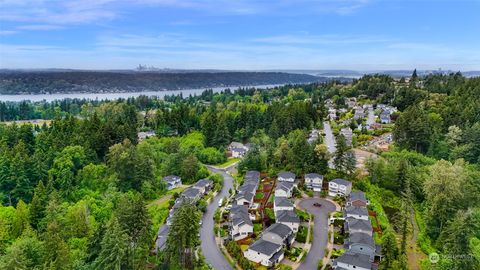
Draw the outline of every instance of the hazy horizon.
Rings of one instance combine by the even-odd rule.
[[[302,0],[264,1],[242,0],[237,1],[217,0],[86,0],[80,1],[2,0],[0,12],[0,69],[59,69],[112,70],[133,69],[139,64],[161,68],[179,69],[258,70],[352,70],[356,71],[385,70],[438,70],[480,71],[480,36],[472,34],[478,32],[480,2],[467,0],[457,1],[412,0],[408,1],[362,0]]]

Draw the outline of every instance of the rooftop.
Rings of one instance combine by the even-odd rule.
[[[341,185],[347,186],[352,184],[351,182],[344,179],[338,178],[336,179],[334,179],[329,182],[331,182]]]
[[[370,269],[372,265],[371,260],[370,262],[370,257],[367,255],[356,253],[348,252],[343,253],[341,256],[334,260],[334,264],[340,262],[347,264],[352,265],[359,267]]]
[[[291,178],[295,179],[295,174],[291,172],[280,172],[278,175],[278,177],[286,179],[284,178]]]
[[[350,214],[359,215],[368,216],[368,210],[364,207],[349,206],[345,208],[345,213]]]
[[[291,228],[286,225],[279,223],[275,223],[266,229],[262,234],[271,233],[278,235],[280,238],[285,239],[293,232]]]
[[[259,240],[250,245],[248,249],[267,255],[269,257],[273,256],[281,246],[281,245],[267,241],[263,240],[264,239],[259,239]]]
[[[300,223],[300,219],[299,218],[296,214],[294,210],[282,210],[277,212],[276,221],[279,222],[299,223]]]
[[[275,197],[274,205],[280,207],[294,207],[293,203],[291,201],[284,197]]]

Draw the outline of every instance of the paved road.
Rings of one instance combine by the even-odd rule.
[[[227,174],[225,169],[218,169],[209,166],[208,168],[211,172],[215,173],[219,173],[223,175],[224,179],[224,184],[222,189],[216,197],[215,197],[207,208],[202,220],[202,226],[200,231],[201,249],[207,263],[208,263],[215,269],[223,269],[227,270],[229,269],[233,270],[229,263],[225,258],[219,249],[216,243],[213,230],[214,226],[214,222],[213,217],[215,212],[218,207],[218,203],[220,199],[225,197],[229,195],[229,189],[232,188],[233,190],[233,178],[228,174]],[[228,168],[234,167],[235,165]]]
[[[329,213],[335,211],[336,208],[334,204],[324,199],[318,198],[307,198],[302,200],[299,204],[300,207],[315,216],[314,219],[313,240],[311,248],[306,257],[297,270],[306,270],[317,269],[318,261],[322,259],[325,255],[325,250],[327,246],[328,242],[328,223]],[[320,203],[323,206],[317,207],[312,205],[316,202]]]
[[[373,125],[375,122],[375,117],[374,113],[373,106],[369,106],[368,109],[368,116],[366,124],[369,126]]]
[[[330,154],[334,154],[336,150],[335,139],[332,129],[328,121],[325,121],[324,123],[325,143]],[[329,162],[329,167],[331,168],[335,167],[333,165],[333,157],[332,157]]]

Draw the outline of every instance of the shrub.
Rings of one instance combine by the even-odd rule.
[[[275,219],[275,215],[273,210],[269,208],[265,208],[264,211],[264,212],[268,217],[269,219],[274,221]]]
[[[297,233],[296,237],[296,241],[301,243],[305,243],[306,242],[306,238],[308,233],[308,228],[304,226],[300,226]]]

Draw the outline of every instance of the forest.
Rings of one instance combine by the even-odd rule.
[[[327,80],[327,78],[308,75],[277,72],[184,72],[178,73],[119,71],[16,71],[2,70],[0,74],[0,94],[33,94],[56,93],[88,93],[111,92],[130,92],[153,91],[223,87],[255,85],[265,85],[295,83],[307,83]]]
[[[150,253],[158,226],[165,221],[166,216],[151,215],[146,206],[148,202],[167,193],[161,177],[172,174],[180,175],[187,184],[206,177],[214,178],[203,165],[225,162],[226,147],[231,141],[250,142],[255,146],[239,164],[240,172],[255,169],[273,175],[282,170],[290,170],[300,174],[313,171],[324,174],[326,178],[347,177],[354,180],[354,187],[367,192],[385,215],[383,243],[385,253],[380,269],[408,269],[406,250],[407,238],[412,229],[411,219],[415,219],[420,231],[416,243],[426,255],[435,252],[442,255],[436,269],[478,269],[480,260],[480,103],[480,78],[466,78],[460,74],[417,76],[415,71],[410,78],[394,79],[386,75],[367,75],[348,84],[336,81],[298,85],[288,85],[266,90],[243,88],[236,91],[227,90],[217,94],[208,89],[196,97],[169,96],[162,99],[147,96],[113,101],[62,100],[50,103],[42,102],[0,103],[1,121],[37,118],[50,120],[41,125],[6,123],[0,125],[0,269],[209,269],[204,262],[177,248],[181,243],[170,236],[166,252],[153,257]],[[321,139],[312,144],[306,142],[309,129],[320,128],[327,114],[324,100],[329,99],[343,107],[348,96],[373,103],[386,103],[397,107],[401,111],[393,129],[394,148],[367,162],[368,175],[360,174],[351,164],[348,146],[340,140],[338,150],[334,157],[336,169],[328,169],[328,161],[331,157]],[[190,227],[196,209],[185,207],[177,219],[176,231],[188,230],[188,248],[198,247],[198,226]],[[138,141],[138,131],[154,130],[158,136]],[[431,269],[428,258],[422,261],[422,269]]]

